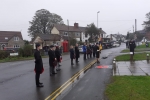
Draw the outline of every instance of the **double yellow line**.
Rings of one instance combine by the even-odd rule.
[[[60,87],[47,97],[45,100],[49,100],[51,97],[52,99],[51,100],[55,100],[68,86],[74,82],[75,79],[76,81],[76,77],[77,79],[80,75],[80,73],[81,73],[88,69],[94,64],[95,64],[96,60],[93,61],[89,64],[83,68],[83,69],[78,72],[67,81]],[[56,93],[57,93],[57,94],[56,95]],[[52,98],[52,97],[53,97],[54,98]]]

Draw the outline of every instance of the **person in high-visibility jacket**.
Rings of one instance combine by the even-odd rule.
[[[96,53],[97,63],[100,63],[99,59],[100,55],[99,44],[100,43],[96,43],[96,45],[95,50],[96,48]]]
[[[102,47],[101,43],[99,46],[100,53],[101,53]]]

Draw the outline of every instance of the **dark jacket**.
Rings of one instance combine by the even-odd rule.
[[[40,51],[36,50],[34,54],[35,62],[35,68],[36,72],[42,73],[41,72],[43,69],[43,63],[40,53]]]
[[[74,59],[75,55],[74,54],[74,50],[72,49],[70,49],[70,58],[73,59]]]
[[[87,54],[93,53],[92,52],[89,46],[87,46]]]
[[[54,66],[54,62],[56,57],[55,56],[55,51],[49,50],[48,52],[49,58],[49,62],[50,66]]]
[[[58,62],[60,62],[60,56],[61,56],[59,48],[58,47],[55,51],[55,55]]]
[[[97,46],[95,45],[94,44],[93,51],[94,52],[96,53],[97,49]]]
[[[96,57],[99,58],[100,52],[99,47],[97,46],[95,46],[96,52]]]
[[[130,41],[129,44],[130,51],[133,52],[136,47],[136,45],[134,41]]]
[[[76,58],[79,58],[80,57],[79,50],[79,49],[76,45],[75,50],[75,54]]]

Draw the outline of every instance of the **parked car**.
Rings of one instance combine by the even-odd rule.
[[[117,42],[116,41],[113,45],[113,47],[119,47],[121,45]]]
[[[79,48],[79,52],[82,53],[83,53],[83,47],[82,49],[83,45],[80,45]]]
[[[104,50],[105,49],[112,48],[113,47],[111,42],[103,42],[102,46]]]
[[[18,49],[16,48],[8,47],[4,47],[4,51],[11,53],[13,53],[18,52]]]

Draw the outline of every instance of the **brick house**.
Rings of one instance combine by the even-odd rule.
[[[78,23],[74,23],[74,26],[69,26],[62,24],[54,24],[54,25],[51,31],[51,34],[58,34],[62,37],[65,36],[76,39],[77,41],[81,41],[81,35],[82,31],[79,26]]]
[[[36,50],[35,45],[36,43],[40,43],[41,47],[40,49],[43,49],[45,47],[49,47],[49,46],[54,44],[61,45],[62,40],[63,41],[60,35],[56,34],[37,34],[35,38],[32,40],[34,50],[35,48]]]
[[[17,48],[19,48],[25,45],[24,44],[23,38],[21,32],[17,31],[0,31],[0,50],[2,50],[6,47]]]

